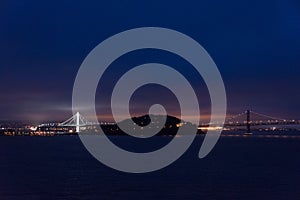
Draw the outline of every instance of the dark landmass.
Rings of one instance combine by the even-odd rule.
[[[144,116],[137,117],[133,117],[132,120],[125,120],[119,123],[125,125],[126,127],[130,127],[129,130],[130,133],[134,132],[137,134],[144,134],[146,135],[153,132],[156,128],[157,129],[161,130],[155,135],[172,135],[172,136],[176,135],[180,127],[181,128],[185,130],[185,134],[190,134],[196,130],[198,135],[199,134],[204,134],[204,132],[199,129],[198,130],[198,126],[189,122],[182,121],[176,117],[167,115],[168,116],[154,115],[142,115]],[[114,125],[101,125],[101,127],[105,134],[110,135],[128,135],[128,134],[121,130],[117,124],[112,124]],[[161,126],[162,121],[163,123],[165,117],[165,123]],[[134,124],[131,124],[133,120]]]

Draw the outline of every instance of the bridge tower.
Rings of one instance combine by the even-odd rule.
[[[78,111],[75,116],[76,122],[76,133],[79,133],[80,131],[80,114]]]
[[[251,133],[250,122],[250,110],[247,110],[246,112],[247,120],[246,118],[246,123],[247,129],[246,134],[253,134]]]

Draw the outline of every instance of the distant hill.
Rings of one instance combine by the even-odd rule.
[[[130,133],[147,135],[155,131],[159,132],[155,135],[176,135],[179,127],[184,128],[187,135],[195,131],[197,128],[197,134],[205,134],[200,130],[198,130],[196,125],[189,122],[182,121],[174,116],[166,115],[168,116],[158,115],[142,115],[144,116],[134,117],[131,120],[129,119],[119,122],[120,127],[126,127],[126,132]],[[106,135],[128,135],[117,126],[117,123],[112,125],[101,125],[101,126]]]

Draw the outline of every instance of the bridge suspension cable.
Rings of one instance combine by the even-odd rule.
[[[246,114],[247,111],[245,111],[243,112],[230,117],[227,119],[225,120],[232,120],[237,118]]]
[[[259,116],[271,119],[276,120],[284,121],[288,121],[289,120],[285,119],[274,117],[267,115],[259,113],[252,111],[250,111],[250,112]]]
[[[79,132],[80,130],[80,126],[92,125],[92,123],[87,120],[78,112],[70,118],[63,122],[58,125],[63,126],[76,126],[76,132]]]

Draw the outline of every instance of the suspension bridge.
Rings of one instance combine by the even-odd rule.
[[[83,117],[83,116],[78,112],[70,118],[63,122],[59,124],[59,126],[72,127],[76,127],[76,132],[79,133],[80,131],[80,127],[91,125],[95,124],[91,122],[90,122]]]
[[[252,127],[262,127],[271,126],[275,130],[276,128],[297,125],[300,131],[300,120],[293,120],[280,118],[271,116],[264,114],[259,113],[251,110],[247,110],[243,112],[233,116],[227,117],[223,126],[219,123],[214,123],[204,124],[200,125],[200,129],[206,127],[210,128],[214,128],[218,127],[222,129],[234,129],[235,127],[239,129],[246,129],[246,134],[251,134]],[[56,124],[52,123],[48,124],[42,124],[38,127],[48,126],[65,127],[74,127],[77,134],[81,131],[81,127],[84,127],[96,125],[108,124],[110,123],[106,123],[90,122],[83,116],[78,112],[71,117],[63,122]]]
[[[74,128],[75,128],[75,132],[78,133],[80,132],[82,127],[92,126],[93,125],[98,125],[102,123],[95,122],[91,122],[89,121],[83,116],[78,112],[71,117],[63,122],[59,123],[48,123],[42,124],[38,126],[39,128],[46,127],[56,127],[58,131],[59,130],[62,130],[58,128]],[[54,130],[56,129],[51,129]],[[64,130],[66,129],[62,129]]]
[[[300,121],[299,120],[289,119],[280,118],[260,113],[251,110],[247,110],[243,112],[233,116],[227,118],[224,125],[225,128],[240,127],[246,127],[246,134],[251,134],[251,127],[262,129],[267,127],[271,127],[271,129],[276,130],[274,129],[282,128],[282,129],[291,127],[295,125],[300,125]]]

